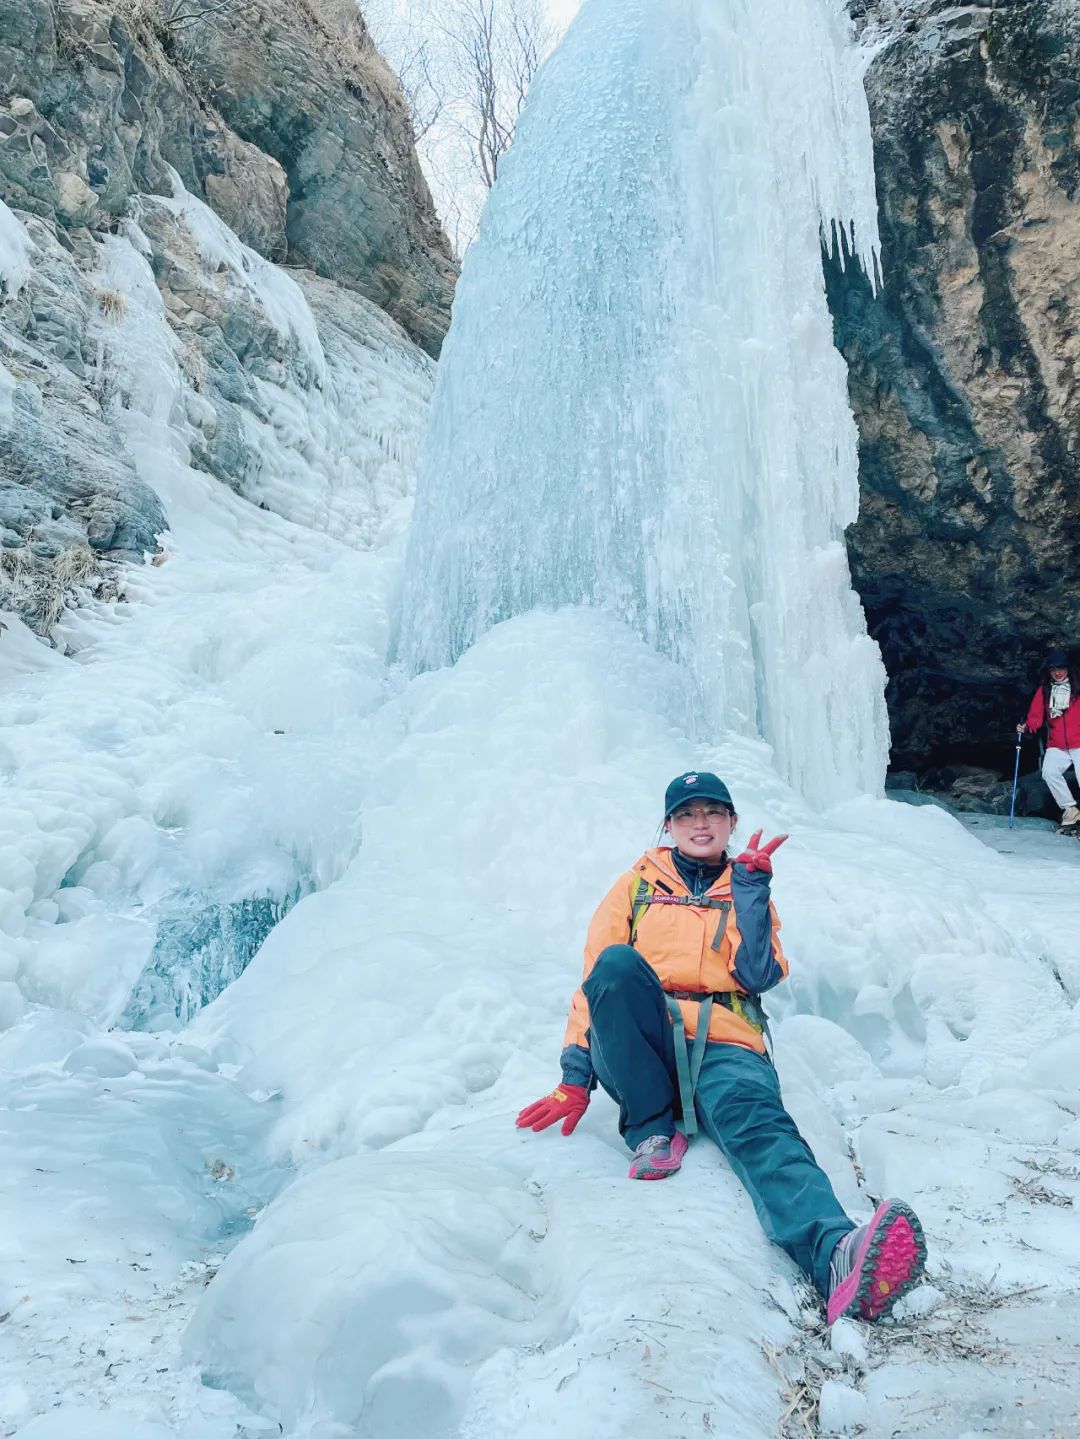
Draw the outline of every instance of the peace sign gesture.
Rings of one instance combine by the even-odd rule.
[[[771,856],[789,836],[783,833],[762,846],[760,842],[763,831],[759,828],[750,838],[747,849],[737,856],[734,862],[745,866],[747,870],[760,872],[770,875],[773,873]]]

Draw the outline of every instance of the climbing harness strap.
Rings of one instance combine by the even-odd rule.
[[[718,1002],[763,1037],[766,1043],[766,1057],[770,1058],[771,1037],[765,1012],[757,996],[732,992],[708,992],[677,990],[664,993],[674,1032],[676,1066],[683,1119],[680,1127],[689,1139],[698,1129],[694,1098],[705,1053],[713,1005]],[[640,918],[651,905],[667,905],[714,909],[719,911],[719,922],[710,947],[716,951],[720,950],[733,901],[702,896],[682,896],[660,892],[647,879],[639,878],[633,895],[629,943],[635,946]],[[689,1048],[679,1000],[698,1002],[700,1006],[693,1046]]]
[[[670,991],[665,991],[666,997],[697,1002],[708,997],[720,1004],[746,1023],[757,1033],[771,1041],[771,1036],[767,1017],[758,995],[733,992],[714,992],[709,996],[697,991]]]
[[[720,919],[710,947],[716,951],[720,949],[732,904],[731,899],[721,899],[704,896],[683,896],[659,892],[647,879],[641,878],[637,882],[632,900],[632,910],[629,943],[635,945],[639,922],[646,909],[654,905],[712,909],[720,911]]]
[[[714,996],[710,994],[696,996],[700,1001],[697,1029],[692,1050],[689,1054],[683,1017],[677,997],[665,994],[665,998],[673,1026],[677,1074],[682,1112],[681,1130],[690,1139],[698,1129],[694,1098],[704,1056]]]
[[[674,1030],[676,1066],[683,1117],[682,1129],[689,1139],[697,1130],[695,1096],[704,1056],[713,1005],[719,1003],[761,1035],[766,1044],[765,1057],[771,1064],[771,1035],[766,1014],[757,995],[729,992],[679,991],[665,991],[665,999]],[[679,1004],[680,1000],[700,1003],[693,1048],[689,1053],[684,1021]]]

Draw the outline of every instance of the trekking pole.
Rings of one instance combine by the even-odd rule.
[[[1014,828],[1015,807],[1018,783],[1019,768],[1021,753],[1022,733],[1017,732],[1015,761],[1009,824],[1010,829]]]

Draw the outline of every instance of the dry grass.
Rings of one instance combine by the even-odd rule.
[[[1066,1180],[1080,1180],[1080,1167],[1074,1164],[1067,1163],[1055,1154],[1044,1154],[1036,1158],[1031,1156],[1021,1158],[1020,1163],[1033,1172],[1044,1175],[1049,1174]]]
[[[828,1329],[819,1302],[808,1286],[802,1286],[801,1321],[792,1344],[780,1351],[763,1342],[760,1349],[780,1380],[780,1398],[784,1407],[777,1424],[776,1439],[816,1439],[820,1432],[818,1420],[821,1389],[827,1379],[847,1376],[852,1383],[855,1377],[849,1360],[831,1352]]]
[[[946,1365],[962,1361],[995,1365],[1011,1361],[1009,1351],[986,1330],[985,1316],[1003,1308],[1037,1302],[1042,1288],[1037,1286],[1001,1290],[992,1280],[982,1283],[956,1280],[946,1263],[931,1282],[943,1297],[931,1312],[864,1327],[867,1356],[863,1363],[832,1351],[829,1331],[817,1300],[806,1287],[799,1327],[791,1344],[779,1351],[764,1343],[761,1350],[779,1378],[782,1407],[775,1439],[816,1439],[820,1433],[819,1408],[822,1387],[827,1379],[836,1378],[859,1390],[865,1372],[905,1356],[918,1361],[927,1360]]]
[[[933,1283],[944,1298],[931,1313],[893,1321],[886,1327],[872,1329],[870,1333],[873,1358],[895,1357],[896,1347],[908,1347],[920,1356],[944,1363],[963,1361],[994,1364],[1006,1362],[1009,1357],[1008,1351],[989,1335],[982,1322],[984,1316],[1005,1308],[1035,1302],[1046,1286],[1031,1286],[1003,1289],[991,1279],[987,1281],[962,1281],[954,1277],[948,1265],[942,1261],[942,1271],[934,1276]]]
[[[1017,1160],[1029,1173],[1024,1176],[1009,1176],[1014,1194],[1031,1204],[1040,1204],[1066,1208],[1076,1206],[1077,1194],[1067,1192],[1068,1187],[1080,1180],[1080,1167],[1065,1160],[1052,1150],[1040,1149],[1026,1156],[1017,1156]]]
[[[0,606],[12,609],[39,635],[47,638],[66,609],[91,597],[116,598],[116,590],[103,563],[87,545],[79,543],[70,546],[53,559],[36,556],[28,543],[19,547],[0,550]]]
[[[120,324],[126,312],[126,300],[120,291],[113,288],[98,289],[95,294],[96,303],[104,318],[111,324]]]
[[[1010,1178],[1010,1183],[1015,1193],[1031,1203],[1063,1207],[1072,1207],[1074,1202],[1072,1197],[1050,1188],[1033,1178],[1019,1178],[1014,1176]]]
[[[8,548],[0,549],[0,574],[13,586],[23,583],[33,566],[34,557],[28,545],[16,548]]]
[[[82,544],[73,544],[53,560],[52,573],[57,582],[67,586],[78,586],[100,576],[101,568],[96,556],[89,546]]]
[[[114,11],[130,28],[132,34],[151,44],[152,49],[163,55],[163,45],[169,37],[162,0],[113,0]]]
[[[389,107],[397,112],[404,121],[408,117],[397,78],[375,46],[354,0],[292,0],[292,8],[305,17],[318,36],[322,52],[342,73],[347,87],[354,95],[374,90]]]
[[[196,393],[203,393],[208,377],[208,365],[204,351],[193,340],[188,340],[183,344],[180,354],[180,363]]]
[[[808,1374],[794,1381],[783,1384],[781,1388],[781,1401],[786,1405],[777,1425],[777,1439],[812,1439],[820,1433],[818,1418],[821,1387],[828,1375],[823,1375],[815,1381]],[[765,1352],[771,1359],[771,1352],[766,1347]]]

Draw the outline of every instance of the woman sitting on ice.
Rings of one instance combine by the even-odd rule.
[[[779,921],[770,900],[771,857],[786,836],[759,847],[760,830],[733,862],[725,852],[738,822],[730,792],[714,774],[693,771],[673,780],[666,793],[664,827],[674,845],[651,849],[613,886],[591,921],[585,949],[584,981],[573,1000],[562,1059],[563,1081],[550,1095],[520,1112],[516,1124],[540,1131],[561,1120],[564,1136],[574,1132],[597,1081],[620,1105],[620,1131],[634,1155],[628,1172],[632,1179],[658,1180],[676,1173],[699,1120],[750,1194],[765,1232],[802,1268],[826,1299],[829,1323],[846,1314],[876,1320],[918,1281],[926,1257],[921,1228],[912,1209],[893,1199],[878,1206],[870,1222],[856,1229],[782,1103],[777,1076],[766,1047],[766,1022],[758,996],[785,978],[788,968],[778,939]]]
[[[1069,666],[1069,658],[1065,649],[1053,649],[1047,656],[1040,685],[1032,699],[1026,721],[1017,726],[1018,733],[1037,733],[1046,723],[1048,732],[1042,767],[1042,777],[1062,811],[1060,831],[1067,834],[1080,834],[1080,812],[1064,775],[1071,764],[1080,781],[1080,673]]]

